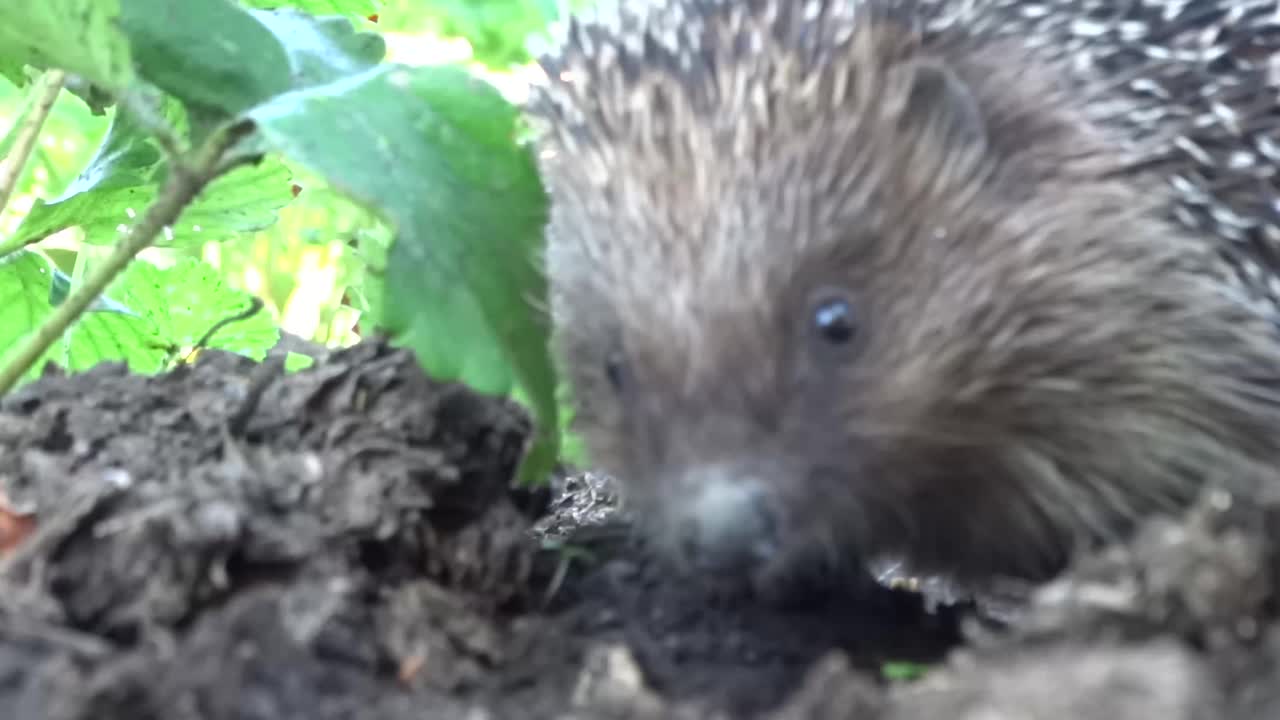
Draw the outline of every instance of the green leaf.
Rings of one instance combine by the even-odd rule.
[[[463,37],[471,44],[475,59],[489,66],[500,68],[527,62],[530,58],[526,46],[529,38],[545,30],[556,14],[554,2],[543,0],[434,0],[423,8],[431,14],[430,22],[440,34]]]
[[[356,73],[380,61],[385,53],[385,43],[377,33],[357,33],[346,18],[315,18],[290,8],[274,11],[248,9],[230,0],[124,0],[122,25],[132,44],[140,74],[153,84],[191,106],[232,116],[285,91],[328,81],[345,74]]]
[[[120,0],[4,0],[0,5],[0,69],[19,86],[25,83],[20,69],[24,63],[41,68],[59,68],[83,77],[110,90],[119,91],[131,84],[134,79],[129,43],[116,25],[121,12]]]
[[[0,259],[0,347],[10,351],[19,344],[20,340],[46,319],[53,310],[48,301],[51,285],[51,265],[40,253],[22,250]]]
[[[244,312],[253,302],[249,294],[226,287],[215,268],[197,259],[186,258],[165,269],[141,261],[132,263],[109,290],[119,301],[150,321],[166,347],[190,349],[215,326]],[[261,361],[279,338],[279,330],[270,314],[261,310],[247,318],[228,323],[211,337],[204,347],[234,352]]]
[[[284,368],[287,373],[293,373],[313,366],[315,362],[315,358],[306,354],[289,351],[286,355]]]
[[[125,361],[132,372],[152,374],[163,369],[169,350],[154,324],[144,317],[132,316],[110,311],[93,311],[82,315],[61,340],[50,348],[45,357],[71,372],[82,372],[104,362]],[[37,371],[43,368],[44,361],[32,369]]]
[[[421,293],[414,293],[427,303],[410,314],[406,313],[388,323],[386,310],[406,301],[402,286],[389,288],[394,296],[381,305],[383,322],[400,329],[415,322],[430,332],[420,337],[410,336],[404,339],[414,349],[423,365],[436,377],[462,380],[478,392],[494,395],[507,395],[512,391],[515,380],[504,349],[493,338],[480,303],[461,283],[456,271],[441,265],[429,263],[419,266]]]
[[[242,3],[250,7],[267,10],[288,7],[294,8],[313,15],[336,15],[353,18],[358,17],[363,18],[380,13],[382,3],[377,0],[242,0]]]
[[[148,319],[108,310],[87,313],[29,369],[24,378],[26,382],[39,376],[49,361],[73,371],[85,370],[105,360],[127,360],[131,368],[140,372],[153,372],[159,369],[165,357],[165,350]],[[53,291],[52,268],[40,253],[23,250],[0,259],[0,342],[10,356],[54,311],[49,299]]]
[[[129,38],[140,75],[161,89],[186,102],[219,109],[231,115],[290,88],[290,67],[286,53],[272,33],[244,9],[229,0],[122,0],[121,26]]]
[[[928,666],[906,661],[890,661],[882,664],[881,669],[882,676],[889,680],[906,682],[916,680],[926,674],[928,670]]]
[[[290,8],[276,11],[252,11],[253,16],[273,33],[289,55],[292,87],[298,89],[326,83],[344,76],[356,74],[379,64],[386,55],[386,44],[381,35],[375,33],[357,32],[349,20],[342,17],[315,18]]]
[[[14,233],[13,242],[33,243],[69,227],[78,226],[85,231],[85,241],[94,244],[110,244],[156,199],[168,165],[157,144],[130,114],[117,111],[99,150],[79,177],[54,201],[37,201]],[[261,230],[276,222],[276,211],[293,201],[289,171],[279,159],[269,158],[254,166],[242,167],[216,180],[184,211],[170,233],[158,238],[157,246],[184,246],[228,239],[239,233]],[[173,105],[167,111],[173,121]]]
[[[51,267],[51,284],[48,301],[49,305],[56,307],[66,300],[70,292],[72,281],[71,277],[55,267]],[[127,307],[104,295],[100,295],[89,306],[88,311],[105,310],[130,315],[137,315]]]
[[[118,300],[95,303],[95,309],[84,314],[25,376],[25,380],[35,379],[50,361],[69,371],[80,372],[109,361],[125,361],[133,372],[150,374],[163,370],[174,354],[190,348],[216,326],[250,308],[253,296],[225,287],[215,268],[195,259],[185,259],[165,270],[145,261],[134,261],[107,291]],[[53,310],[48,298],[53,291],[48,264],[37,252],[21,251],[0,262],[0,338],[12,352]],[[260,311],[250,317],[225,324],[210,338],[205,347],[225,350],[261,360],[278,340],[279,331],[269,313]]]
[[[430,374],[494,392],[518,383],[532,406],[541,433],[520,471],[526,481],[544,476],[559,451],[555,374],[547,344],[549,325],[539,308],[545,301],[545,279],[537,267],[548,203],[529,149],[516,144],[519,114],[496,90],[456,67],[405,68],[388,64],[336,83],[282,96],[249,112],[267,143],[379,213],[398,230],[388,257],[380,323],[417,352]]]
[[[28,84],[29,79],[25,71],[26,64],[21,61],[14,58],[9,58],[0,53],[0,75],[7,79],[16,86],[20,87],[24,87]]]

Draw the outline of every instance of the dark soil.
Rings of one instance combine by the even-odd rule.
[[[695,582],[670,575],[630,538],[606,482],[592,475],[563,478],[552,493],[511,489],[511,478],[530,426],[515,406],[425,379],[410,355],[371,341],[292,375],[230,355],[206,353],[196,365],[161,377],[138,377],[112,365],[74,377],[49,376],[0,402],[0,486],[12,511],[31,517],[36,530],[0,559],[0,716],[7,720],[267,720],[347,718],[857,718],[1218,719],[1280,717],[1280,500],[1209,497],[1184,518],[1154,520],[1133,542],[1081,560],[1064,578],[1037,591],[1004,628],[972,622],[980,603],[936,608],[904,590],[876,603],[831,598],[788,609],[707,593]],[[931,663],[923,680],[891,682],[880,672],[886,661]]]

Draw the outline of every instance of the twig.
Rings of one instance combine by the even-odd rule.
[[[0,213],[5,209],[35,146],[40,133],[63,86],[66,75],[62,70],[49,70],[42,75],[34,92],[34,104],[23,118],[13,145],[10,151],[0,162]],[[0,256],[17,249],[5,247]]]
[[[182,212],[207,185],[220,175],[238,166],[223,164],[223,155],[237,142],[251,131],[252,125],[247,122],[239,122],[221,129],[209,138],[193,160],[183,157],[170,158],[171,172],[159,196],[140,220],[116,246],[111,254],[54,312],[29,338],[23,346],[0,371],[0,395],[8,393],[23,375],[65,332],[125,268],[139,252],[151,245],[156,236],[176,222]]]
[[[149,103],[149,99],[139,90],[131,89],[120,94],[118,98],[119,107],[130,115],[154,137],[171,161],[185,156],[188,150],[184,142],[160,113]]]
[[[263,300],[256,296],[251,296],[249,307],[231,316],[223,318],[216,323],[198,340],[194,343],[190,351],[184,359],[184,362],[189,362],[196,353],[205,348],[215,335],[222,329],[234,323],[243,321],[252,317],[262,310],[265,304]]]

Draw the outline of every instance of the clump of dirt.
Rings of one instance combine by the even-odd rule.
[[[1085,557],[1060,581],[1041,588],[996,631],[977,603],[935,607],[919,594],[886,591],[884,603],[830,596],[788,609],[706,594],[696,582],[672,576],[629,533],[607,479],[588,474],[559,477],[552,491],[514,489],[511,480],[531,427],[520,407],[425,377],[410,353],[373,341],[325,356],[311,369],[286,375],[278,355],[261,364],[211,351],[192,366],[147,378],[109,364],[78,376],[51,375],[0,401],[0,487],[8,517],[32,518],[35,529],[0,560],[0,705],[13,720],[412,718],[885,718],[1280,718],[1280,500],[1209,497],[1184,518],[1154,520],[1133,542]],[[922,680],[890,683],[879,673],[883,662],[906,660],[934,664]]]

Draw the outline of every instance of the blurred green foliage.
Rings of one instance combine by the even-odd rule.
[[[416,187],[412,177],[351,174],[327,148],[310,142],[306,133],[336,117],[340,122],[326,130],[367,144],[341,162],[357,164],[377,155],[381,137],[349,123],[351,113],[324,100],[341,79],[344,94],[365,88],[373,107],[386,108],[393,96],[378,97],[380,82],[402,83],[385,61],[412,67],[451,63],[504,88],[519,87],[519,71],[529,60],[525,44],[561,11],[556,0],[109,0],[17,0],[1,12],[0,76],[0,155],[9,153],[19,121],[32,104],[31,79],[39,66],[65,67],[80,73],[57,98],[10,201],[0,213],[0,336],[9,348],[73,286],[100,264],[107,247],[154,199],[169,170],[161,147],[148,132],[146,113],[123,112],[101,101],[133,84],[134,74],[165,95],[153,120],[168,121],[196,142],[222,119],[246,110],[267,132],[262,149],[283,151],[217,181],[111,289],[100,305],[49,351],[48,358],[77,370],[103,357],[128,356],[137,371],[159,370],[155,358],[179,356],[211,324],[260,297],[266,313],[235,330],[220,331],[211,345],[259,356],[274,342],[275,328],[330,346],[347,346],[385,322],[385,292],[401,292],[390,325],[406,332],[429,369],[529,403],[540,419],[562,425],[549,391],[556,381],[543,351],[533,350],[546,334],[537,315],[474,337],[465,357],[441,351],[439,336],[496,323],[523,289],[539,290],[540,278],[465,271],[470,296],[448,288],[449,274],[430,288],[403,274],[408,262],[438,262],[444,255],[410,248],[441,247],[440,228],[455,228],[454,246],[470,237],[518,236],[541,222],[540,190],[516,199],[533,169],[528,157],[508,142],[515,117],[502,103],[431,70],[414,80],[431,115],[419,131],[440,128],[423,148],[446,155],[415,157],[454,196],[429,202],[433,186]],[[91,26],[74,52],[51,48],[65,40],[65,13],[83,12],[89,2],[97,13],[114,5],[124,8],[120,30]],[[507,187],[506,214],[485,213],[456,182]],[[463,170],[505,156],[510,179]],[[425,316],[399,313],[415,288],[418,302],[433,302]],[[402,273],[393,291],[384,284],[389,253],[395,252],[393,267]],[[193,20],[179,28],[163,20],[182,10]],[[540,232],[516,243],[519,251],[536,250]],[[434,229],[410,243],[403,236],[413,226]],[[46,304],[33,300],[32,282],[45,289]],[[378,132],[395,134],[403,124],[390,123]],[[477,236],[471,226],[498,221]],[[306,358],[290,357],[290,368],[306,365]],[[395,116],[370,112],[369,122]],[[439,142],[461,137],[451,150]],[[273,61],[245,64],[245,56]]]

